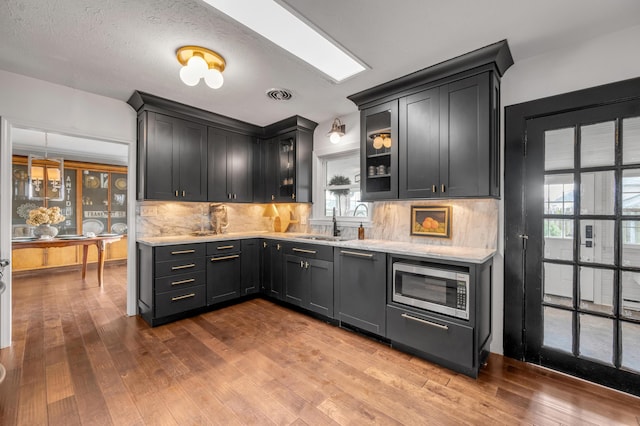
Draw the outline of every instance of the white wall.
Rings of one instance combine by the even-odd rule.
[[[573,91],[637,77],[640,77],[640,55],[637,54],[640,37],[640,26],[635,26],[608,35],[586,40],[570,48],[552,51],[546,54],[517,62],[508,70],[502,80],[501,91],[502,105],[506,106]],[[504,301],[503,297],[504,279],[504,200],[500,202],[499,213],[498,253],[494,260],[493,330],[492,352],[503,353],[503,321]],[[504,129],[501,134],[504,149]]]
[[[10,138],[11,126],[29,127],[68,134],[129,144],[130,156],[135,163],[136,122],[136,112],[124,102],[0,70],[0,115],[2,122],[0,161],[0,237],[0,257],[10,259],[11,255],[10,229],[11,213],[11,159]],[[9,287],[0,300],[0,347],[8,346],[10,342],[11,292]],[[135,164],[129,163],[129,172],[135,176]],[[132,188],[129,199],[136,199]],[[129,245],[131,249],[135,239],[132,238]],[[135,207],[132,202],[130,216]],[[5,282],[10,283],[10,275]],[[128,279],[131,283],[131,273]]]

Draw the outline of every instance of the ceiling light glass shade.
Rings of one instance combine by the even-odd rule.
[[[341,136],[338,134],[340,133],[333,132],[330,136],[330,141],[332,144],[336,144],[340,142]]]
[[[201,77],[195,72],[193,68],[192,68],[187,65],[182,67],[180,71],[180,78],[185,85],[190,86],[196,86],[199,82]]]
[[[374,149],[378,149],[382,148],[383,144],[383,138],[380,136],[376,136],[373,141],[373,145]]]
[[[192,69],[192,72],[200,78],[204,77],[204,76],[208,69],[208,65],[204,58],[198,55],[194,55],[187,61],[187,66]]]
[[[390,148],[392,144],[391,138],[389,137],[384,137],[383,140],[383,144],[385,148]]]
[[[212,89],[218,89],[222,86],[224,82],[224,78],[222,74],[218,69],[213,68],[207,70],[204,76],[205,83]]]

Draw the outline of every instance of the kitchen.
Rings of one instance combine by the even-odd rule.
[[[135,144],[135,112],[124,102],[132,93],[123,94],[117,100],[49,83],[2,70],[2,91],[3,95],[2,114],[5,124],[3,128],[3,150],[7,150],[8,125],[25,126],[36,122],[40,128],[76,133],[129,144]],[[638,60],[624,53],[632,50],[639,28],[632,26],[607,33],[587,42],[576,41],[569,46],[518,61],[503,76],[501,90],[501,105],[510,105],[532,99],[638,76]],[[503,302],[502,298],[503,278],[503,200],[458,201],[454,206],[453,238],[478,238],[481,244],[490,244],[498,251],[493,261],[493,323],[491,352],[503,353],[502,330]],[[321,120],[314,133],[314,151],[327,154],[359,143],[359,115],[352,103],[342,97],[340,101],[348,105],[347,112],[339,114],[347,128],[343,146],[332,146],[326,136],[335,116]],[[410,202],[378,203],[381,208],[375,208],[374,218],[376,225],[387,223],[385,217],[397,215],[403,229],[398,231],[392,227],[378,232],[388,233],[399,239],[410,239],[408,225]],[[490,225],[480,226],[486,234],[461,232],[466,222],[456,222],[463,211],[473,211]],[[270,124],[283,117],[301,113],[301,110],[293,110],[272,120],[270,115],[275,109],[268,103],[262,124]],[[128,313],[135,313],[136,302],[135,287],[129,286]],[[234,107],[232,102],[227,102],[229,110],[225,110],[224,114],[231,117],[241,116],[240,107]],[[388,71],[386,78],[378,78],[378,84],[407,74]],[[269,219],[263,219],[261,207],[259,212],[251,213],[259,218],[262,227],[270,226]],[[2,299],[2,311],[4,316],[10,303],[5,293]],[[374,238],[378,228],[374,227],[365,229],[367,238]],[[137,162],[129,160],[129,173],[134,174]],[[136,223],[144,219],[133,209],[128,215],[137,218]],[[194,93],[195,98],[204,96],[201,85]],[[5,330],[2,335],[4,347],[10,343]],[[356,223],[352,228],[340,227],[355,236]],[[175,58],[170,58],[172,74],[176,69]],[[412,66],[411,71],[436,63],[432,62],[418,66]],[[137,236],[137,223],[128,228]],[[187,104],[187,98],[170,97]],[[10,248],[3,246],[3,258]],[[330,221],[325,221],[326,230],[330,230]],[[476,48],[497,41],[492,39]],[[135,192],[130,192],[129,199],[135,199]],[[466,246],[472,242],[467,240],[459,243]],[[135,282],[135,275],[130,275],[129,282]],[[374,85],[359,85],[362,90]],[[3,160],[10,153],[2,151]],[[239,225],[231,219],[230,227]],[[617,67],[609,67],[609,63],[617,63]],[[461,54],[471,50],[467,49],[456,52]],[[455,55],[449,53],[442,61]],[[130,246],[129,252],[134,254],[134,247]],[[61,100],[52,105],[51,99]],[[159,217],[169,212],[160,211]],[[352,89],[347,95],[358,92]],[[161,93],[150,89],[149,93]],[[179,218],[184,212],[177,212]],[[377,213],[381,219],[375,219]],[[2,325],[6,324],[3,316]]]

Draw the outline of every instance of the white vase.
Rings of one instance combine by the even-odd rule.
[[[49,224],[42,224],[35,227],[35,228],[33,232],[34,236],[41,238],[53,238],[58,234],[58,230],[56,227],[52,226]]]

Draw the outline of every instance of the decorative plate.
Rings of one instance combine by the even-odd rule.
[[[83,233],[85,234],[89,232],[91,232],[95,234],[95,235],[99,234],[103,232],[105,227],[103,223],[101,221],[94,219],[88,219],[83,221]]]
[[[116,223],[111,226],[111,231],[119,235],[125,234],[127,231],[127,224],[125,223]]]
[[[127,189],[127,179],[125,178],[119,178],[115,180],[115,187],[120,190],[124,190]]]
[[[98,178],[94,176],[90,175],[85,177],[85,186],[88,188],[94,189],[99,187],[100,186],[100,182]]]

